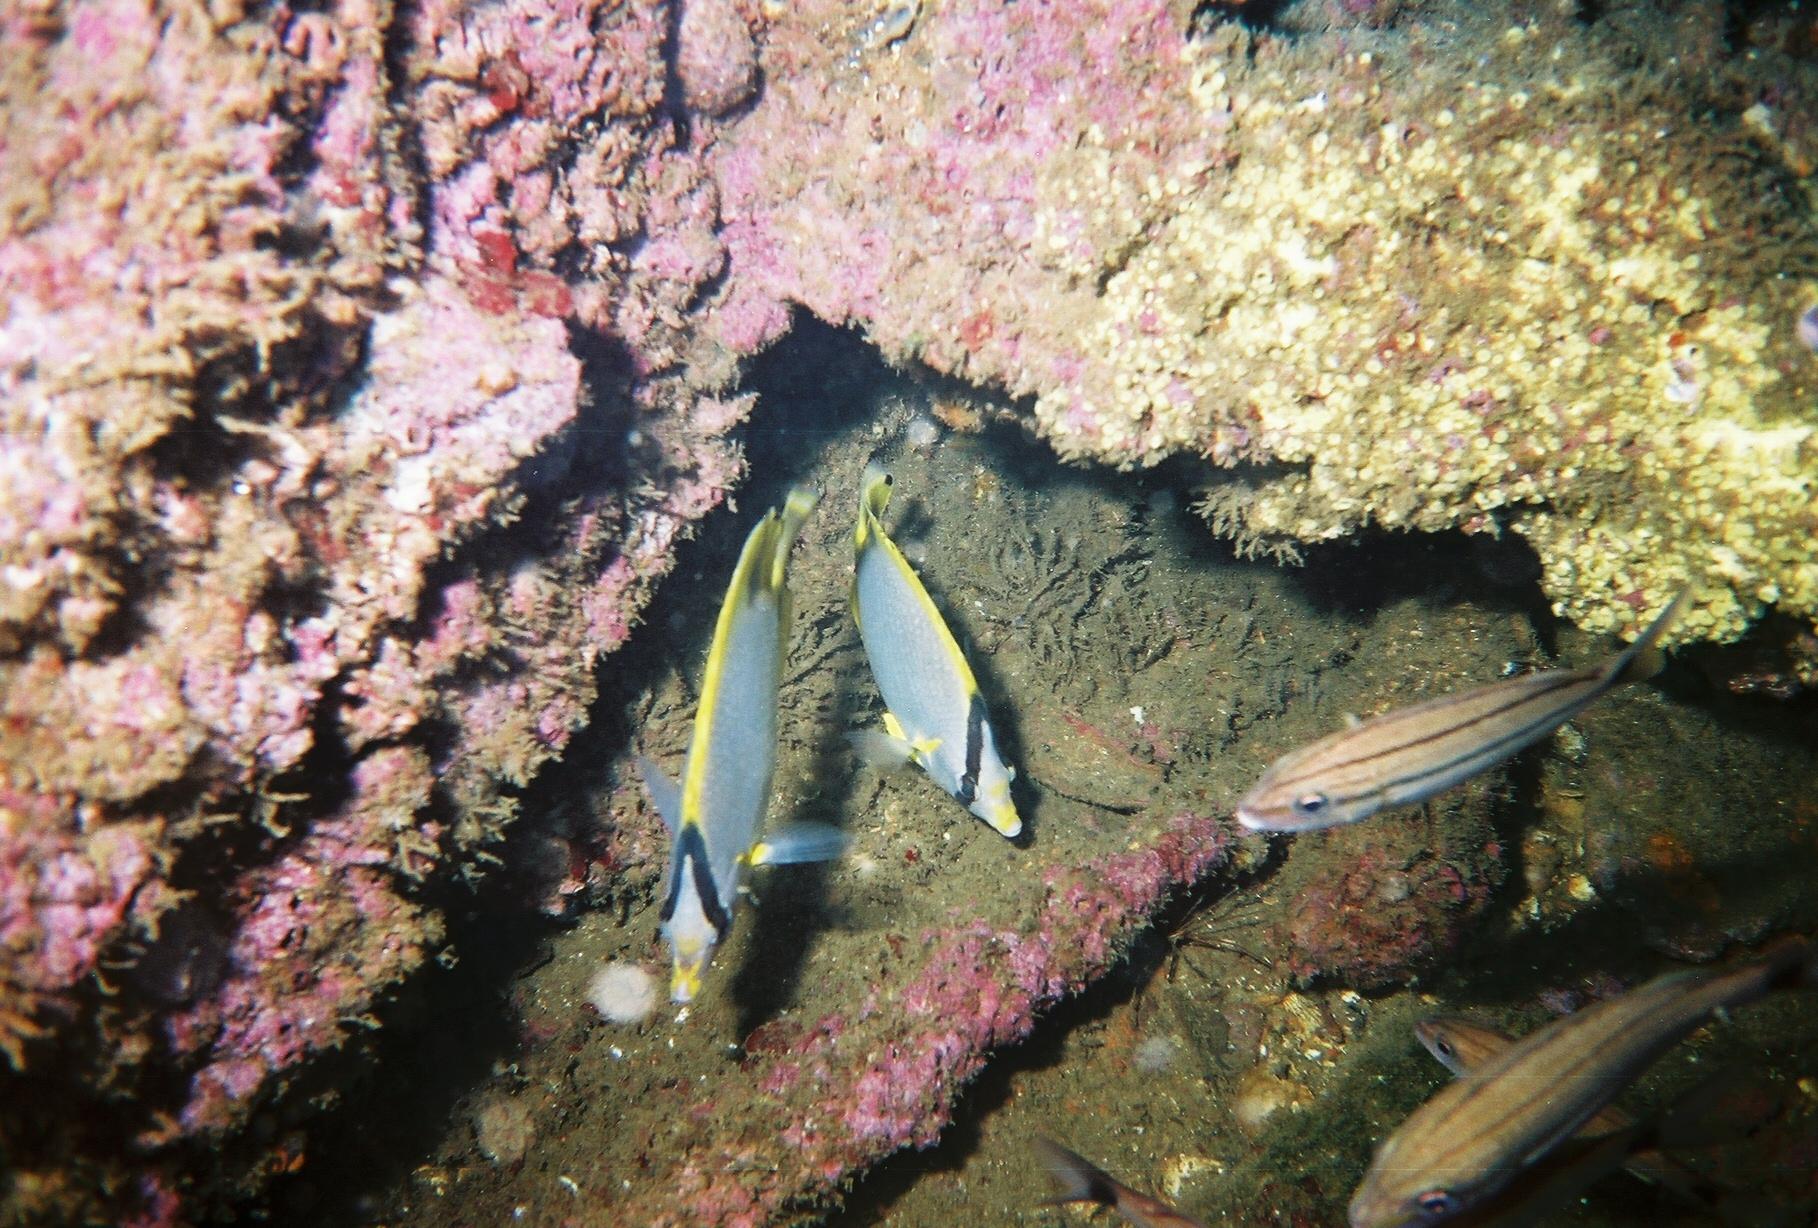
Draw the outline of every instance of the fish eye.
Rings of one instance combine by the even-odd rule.
[[[1317,815],[1328,805],[1328,798],[1324,794],[1315,792],[1304,795],[1296,799],[1293,804],[1296,811],[1305,815]]]
[[[1455,1209],[1455,1200],[1447,1190],[1431,1190],[1418,1195],[1415,1201],[1423,1212],[1430,1215],[1444,1215]]]
[[[1448,1057],[1454,1056],[1454,1049],[1451,1043],[1442,1036],[1434,1038],[1434,1047],[1441,1056]]]

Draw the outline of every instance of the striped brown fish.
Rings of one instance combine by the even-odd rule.
[[[1501,1031],[1467,1019],[1450,1016],[1435,1016],[1416,1021],[1415,1032],[1423,1047],[1457,1076],[1477,1070],[1514,1043],[1514,1039]],[[1690,1199],[1699,1200],[1702,1179],[1657,1149],[1647,1148],[1626,1156],[1622,1166],[1638,1180],[1667,1187]],[[1620,1133],[1635,1124],[1634,1117],[1613,1104],[1598,1111],[1582,1126],[1578,1137],[1601,1137]]]
[[[1358,822],[1385,808],[1423,801],[1498,763],[1545,736],[1614,687],[1652,672],[1643,659],[1683,607],[1688,594],[1682,591],[1630,647],[1600,666],[1539,672],[1456,693],[1361,721],[1278,759],[1236,807],[1237,820],[1252,830],[1299,832]]]
[[[1351,1228],[1389,1228],[1445,1222],[1483,1204],[1585,1124],[1666,1051],[1720,1010],[1751,1002],[1782,983],[1810,983],[1811,946],[1801,938],[1779,942],[1759,961],[1731,971],[1695,970],[1664,975],[1624,995],[1607,999],[1537,1029],[1449,1084],[1420,1106],[1382,1143],[1349,1206]]]

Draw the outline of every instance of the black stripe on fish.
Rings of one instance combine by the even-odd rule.
[[[692,867],[695,888],[706,918],[715,931],[717,941],[723,941],[730,929],[730,918],[720,901],[707,861],[704,840],[699,826],[686,825],[677,837],[676,858],[668,895],[660,913],[660,921],[665,922],[672,920],[677,906],[684,873]]]
[[[959,781],[959,787],[956,797],[964,804],[970,806],[977,796],[978,778],[982,757],[982,746],[986,714],[982,696],[975,692],[970,698],[968,711],[965,756],[965,770]]]

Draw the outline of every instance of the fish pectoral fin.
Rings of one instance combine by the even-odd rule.
[[[897,769],[905,765],[913,753],[913,748],[906,740],[878,730],[856,730],[846,733],[847,740],[863,762],[872,767],[887,771]]]
[[[893,713],[886,712],[884,719],[884,732],[858,731],[848,734],[848,740],[865,761],[875,767],[893,769],[912,759],[924,766],[943,742],[938,738],[912,738]]]
[[[843,853],[849,842],[845,832],[831,825],[811,823],[795,823],[780,827],[752,847],[746,857],[751,866],[809,863],[835,859]]]
[[[1347,712],[1343,717],[1347,729],[1355,729],[1361,727],[1364,722],[1362,718],[1355,713]]]
[[[943,739],[926,737],[912,738],[893,713],[886,712],[884,720],[886,732],[889,737],[902,743],[907,749],[907,755],[923,765],[929,762],[933,754],[942,744]]]
[[[680,830],[681,803],[679,786],[653,761],[641,754],[638,758],[638,766],[648,794],[671,836],[676,836]]]

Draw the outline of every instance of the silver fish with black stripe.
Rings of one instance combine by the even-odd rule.
[[[851,604],[871,668],[887,709],[884,733],[857,736],[854,741],[866,758],[887,763],[914,760],[936,783],[999,833],[1014,839],[1023,828],[1011,795],[1015,770],[1004,763],[984,701],[966,657],[909,562],[885,532],[880,518],[892,495],[893,477],[875,462],[867,467],[861,480]]]
[[[820,496],[799,487],[790,492],[783,509],[769,511],[747,538],[717,619],[680,787],[647,759],[640,762],[647,790],[673,839],[667,894],[661,913],[661,928],[672,950],[671,1000],[692,1001],[711,952],[730,932],[742,871],[749,866],[823,860],[839,855],[845,840],[835,828],[812,824],[788,825],[761,841],[757,833],[768,806],[776,758],[778,694],[793,602],[785,579],[792,544]]]

